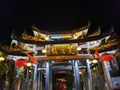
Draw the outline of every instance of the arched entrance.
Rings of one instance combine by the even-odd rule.
[[[41,70],[38,72],[37,83],[37,89],[35,90],[88,90],[88,88],[91,88],[89,84],[91,79],[90,74],[87,70],[87,60],[69,60],[67,61],[49,61],[45,62],[46,64],[45,68],[38,68]]]

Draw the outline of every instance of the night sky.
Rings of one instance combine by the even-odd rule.
[[[25,30],[30,34],[32,33],[31,26],[34,24],[40,28],[41,29],[54,32],[57,31],[71,30],[87,24],[89,20],[91,22],[91,26],[100,25],[102,28],[102,30],[107,30],[106,27],[113,25],[115,29],[114,29],[116,33],[120,34],[120,30],[119,32],[120,26],[120,1],[118,0],[48,0],[50,1],[46,0],[32,0],[0,0],[0,32],[0,41],[1,43],[9,45],[10,43],[11,38],[10,35],[12,30],[14,30],[19,34],[23,32]]]

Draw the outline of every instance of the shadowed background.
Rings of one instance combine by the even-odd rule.
[[[87,24],[90,20],[91,23],[92,28],[93,27],[97,25],[100,25],[102,29],[103,30],[107,31],[107,27],[108,27],[113,24],[115,32],[120,34],[120,30],[119,32],[120,26],[120,2],[119,0],[75,0],[45,0],[41,1],[25,0],[1,0],[0,3],[0,42],[4,44],[10,44],[11,39],[10,35],[12,30],[14,30],[19,34],[23,32],[25,30],[30,34],[32,34],[31,26],[34,24],[40,28],[41,29],[52,32],[58,31],[71,30],[82,26]]]

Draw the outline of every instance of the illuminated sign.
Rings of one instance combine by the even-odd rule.
[[[57,55],[76,55],[77,53],[76,45],[77,46],[76,44],[55,44],[57,45],[52,45],[48,46],[47,50],[47,54],[48,56]]]

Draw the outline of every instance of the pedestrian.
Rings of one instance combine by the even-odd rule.
[[[118,83],[115,84],[115,89],[112,90],[120,90],[120,84]]]

